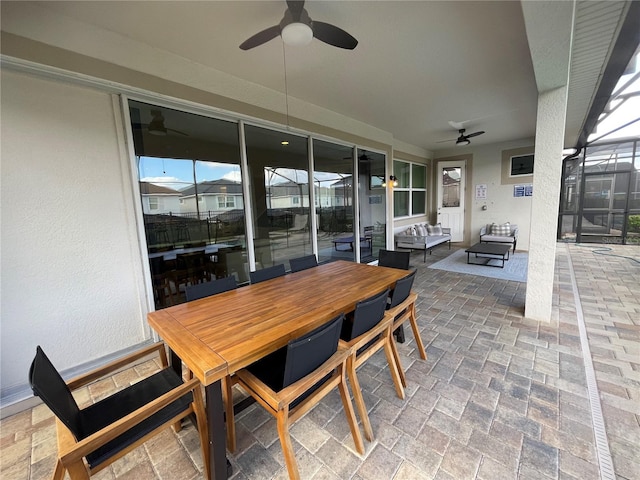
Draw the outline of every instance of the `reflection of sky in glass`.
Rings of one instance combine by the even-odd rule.
[[[588,142],[603,141],[640,136],[640,47],[634,55],[625,72],[619,80],[603,113],[600,118],[594,131],[588,136]]]
[[[294,182],[304,184],[308,183],[308,172],[304,170],[299,170],[283,168],[268,169],[273,172],[271,183],[273,185],[280,183],[293,181]],[[345,176],[350,177],[350,175],[343,175],[333,172],[316,172],[314,174],[314,184],[330,184],[342,180]],[[268,175],[265,173],[265,184],[268,184]]]
[[[193,184],[193,160],[185,160],[149,157],[140,157],[139,170],[140,181],[142,181],[164,186],[178,190],[183,189]],[[222,179],[226,179],[241,182],[239,165],[211,162],[196,161],[196,178],[198,182],[208,181]]]
[[[139,161],[139,177],[140,181],[156,184],[177,190],[181,190],[193,184],[193,160],[161,158],[142,156]],[[240,165],[211,162],[196,161],[196,178],[197,182],[209,181],[223,179],[241,182]],[[275,185],[292,181],[297,183],[308,184],[308,172],[303,170],[280,168],[273,169],[267,168],[265,172],[265,185]],[[314,172],[314,181],[315,185],[328,186],[340,180],[345,176],[332,172]]]

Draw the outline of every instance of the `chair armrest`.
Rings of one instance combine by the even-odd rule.
[[[351,352],[347,349],[339,347],[337,351],[319,367],[314,371],[278,392],[273,390],[247,369],[242,369],[237,372],[238,382],[241,386],[245,386],[257,394],[267,406],[279,410],[292,402],[334,370],[341,364],[344,363]]]
[[[91,371],[69,380],[67,384],[70,390],[74,390],[90,383],[119,369],[155,352],[159,353],[163,368],[168,366],[166,351],[165,346],[163,342],[158,342],[123,357]]]
[[[442,227],[442,230],[443,234],[451,234],[451,228],[449,227]]]
[[[200,390],[200,381],[196,378],[184,383],[173,389],[149,403],[141,407],[115,422],[108,425],[89,436],[64,449],[60,445],[59,457],[63,464],[69,464],[79,460],[132,428],[191,391],[193,392],[194,397],[202,394]]]
[[[487,229],[486,225],[482,227],[481,226],[480,233],[480,237],[481,237],[487,233],[486,231]]]
[[[299,397],[303,393],[307,391],[339,366],[345,363],[347,358],[350,354],[349,350],[338,347],[337,351],[319,367],[311,373],[295,382],[282,390],[278,394],[279,400],[284,404],[289,404]]]
[[[518,227],[514,227],[511,232],[511,236],[512,236],[517,239],[519,231],[519,229]]]

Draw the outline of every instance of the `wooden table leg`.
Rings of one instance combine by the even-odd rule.
[[[211,476],[211,480],[225,480],[231,476],[232,472],[232,467],[226,456],[226,442],[224,418],[224,407],[222,397],[221,382],[217,381],[210,385],[205,387],[206,403],[206,413],[208,425],[210,458],[211,466],[210,470]],[[170,364],[179,376],[182,376],[182,361],[174,351],[170,349]],[[192,420],[195,426],[195,416],[192,414]]]
[[[216,480],[227,479],[231,472],[231,466],[226,457],[226,443],[224,417],[224,407],[222,397],[221,382],[217,381],[205,387],[207,416],[209,437],[209,446],[211,466],[211,480]]]

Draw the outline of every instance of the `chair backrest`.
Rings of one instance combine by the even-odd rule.
[[[187,285],[185,288],[185,292],[186,300],[189,301],[195,300],[217,294],[232,290],[238,287],[235,277],[230,276],[228,277],[222,278],[202,283],[191,285]]]
[[[378,266],[389,267],[407,270],[409,269],[410,255],[410,251],[394,251],[383,249],[379,249],[379,255]]]
[[[288,386],[312,372],[318,368],[334,354],[337,350],[341,330],[345,314],[341,314],[333,319],[303,336],[288,343],[287,347],[283,384],[283,388]]]
[[[71,392],[66,383],[40,347],[38,345],[36,349],[36,354],[29,370],[29,381],[34,394],[42,399],[59,420],[62,421],[78,440],[83,438],[82,423],[80,410]]]
[[[285,275],[286,273],[284,264],[278,264],[273,266],[254,271],[249,273],[251,284],[259,283],[268,280]]]
[[[306,256],[290,259],[289,261],[291,268],[291,272],[296,272],[314,267],[318,265],[317,259],[314,253]]]
[[[359,336],[368,331],[380,322],[384,315],[387,303],[387,299],[389,294],[389,288],[375,295],[357,303],[354,311],[352,317],[344,322],[341,337],[344,340],[349,341]]]
[[[397,281],[393,290],[390,296],[390,302],[387,306],[387,308],[391,308],[395,307],[401,303],[409,296],[416,274],[417,270],[415,270],[405,277]]]

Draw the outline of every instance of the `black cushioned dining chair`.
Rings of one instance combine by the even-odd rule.
[[[207,478],[209,478],[209,457],[207,424],[200,382],[196,379],[186,382],[168,366],[166,351],[163,343],[157,343],[65,383],[39,345],[29,371],[29,381],[34,393],[50,408],[57,418],[58,458],[53,476],[53,480],[62,480],[67,471],[72,479],[86,479],[105,468],[172,424],[177,431],[180,427],[180,420],[195,413]],[[91,383],[128,365],[135,365],[139,360],[154,353],[158,354],[162,368],[156,373],[81,410],[70,392]]]
[[[284,347],[268,355],[260,360],[237,372],[238,383],[277,419],[277,428],[288,472],[291,479],[300,479],[289,430],[289,426],[311,409],[337,386],[340,392],[341,399],[356,449],[360,454],[364,454],[364,446],[346,383],[345,364],[350,350],[339,347],[339,339],[344,317],[342,313],[332,320],[299,338],[291,341]]]
[[[317,259],[315,254],[305,256],[291,259],[289,261],[292,273],[311,268],[316,267],[318,264]]]
[[[410,256],[410,251],[400,251],[380,249],[379,254],[378,266],[409,270]],[[404,343],[405,339],[404,330],[402,324],[392,332],[399,343]]]
[[[387,306],[387,313],[393,317],[393,331],[400,329],[407,320],[409,320],[414,336],[419,354],[423,361],[427,359],[425,348],[421,338],[417,323],[415,308],[415,304],[417,300],[417,294],[411,291],[417,271],[415,270],[407,276],[397,281],[395,287],[391,292]],[[406,380],[399,356],[396,356],[396,362],[403,385],[406,387]],[[397,349],[394,349],[394,354],[398,355]]]
[[[285,264],[277,264],[269,267],[254,271],[249,273],[251,284],[259,283],[268,280],[282,276],[286,275]]]
[[[410,261],[410,251],[396,251],[392,250],[380,249],[379,254],[378,265],[381,266],[401,269],[408,270]]]
[[[347,363],[347,372],[351,385],[354,398],[363,426],[365,437],[368,441],[373,441],[373,432],[355,370],[380,349],[384,349],[391,375],[398,397],[404,399],[404,391],[396,360],[398,356],[395,344],[392,340],[391,335],[393,323],[393,317],[385,313],[389,292],[389,288],[377,294],[357,303],[354,312],[346,316],[342,329],[340,345],[350,350],[350,354]]]
[[[202,283],[186,286],[185,290],[186,300],[191,301],[232,290],[238,287],[235,277],[230,276],[228,277],[222,278]]]

